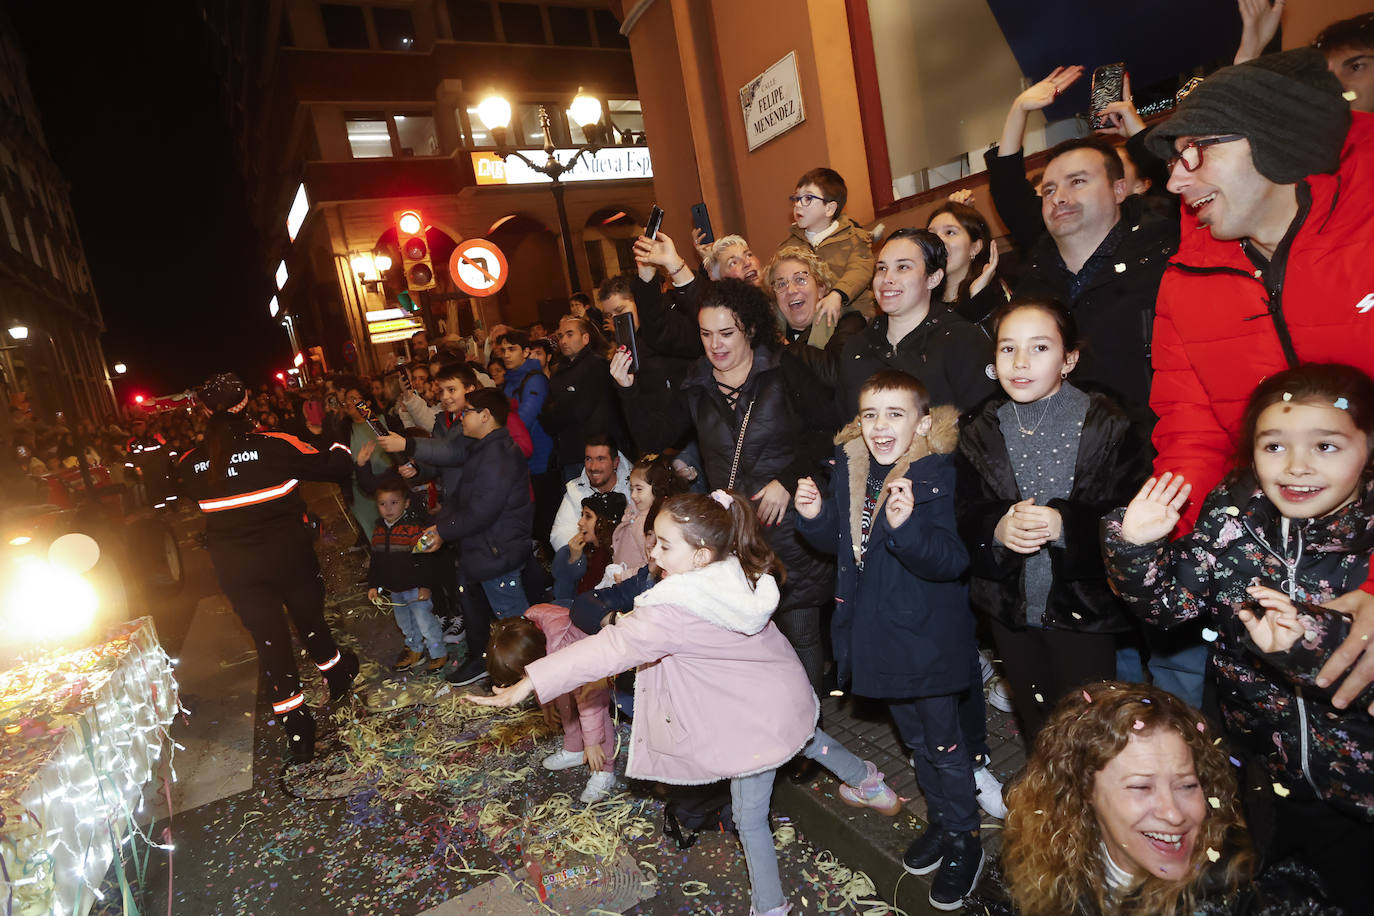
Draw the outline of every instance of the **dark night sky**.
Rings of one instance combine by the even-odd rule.
[[[131,3],[44,3],[31,0],[3,0],[28,61],[29,76],[53,159],[68,181],[73,206],[107,328],[103,343],[109,364],[122,360],[130,367],[129,379],[115,384],[119,397],[183,390],[216,371],[234,368],[250,381],[265,381],[271,370],[285,368],[290,355],[284,331],[269,318],[266,305],[273,289],[256,256],[256,241],[209,53],[209,35],[192,0],[141,0]]]

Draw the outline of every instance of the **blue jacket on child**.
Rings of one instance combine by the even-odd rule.
[[[876,503],[866,551],[859,557],[863,506],[871,458],[856,419],[837,435],[836,467],[819,515],[813,520],[798,515],[797,530],[817,549],[837,554],[838,568],[832,635],[839,680],[857,694],[883,700],[956,694],[970,686],[970,655],[975,626],[964,579],[969,557],[957,530],[954,508],[955,471],[951,456],[957,442],[957,414],[953,407],[934,407],[930,435],[915,437],[907,453],[889,467]],[[896,530],[888,524],[884,509],[888,484],[904,477],[911,481],[915,505],[912,515]]]

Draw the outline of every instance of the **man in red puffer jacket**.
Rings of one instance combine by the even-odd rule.
[[[1155,427],[1156,471],[1180,473],[1193,485],[1183,524],[1191,528],[1203,499],[1233,464],[1241,417],[1248,394],[1263,377],[1301,362],[1342,362],[1374,375],[1374,116],[1351,112],[1321,53],[1305,48],[1267,56],[1217,71],[1185,98],[1173,116],[1152,131],[1147,142],[1154,154],[1170,158],[1169,190],[1182,197],[1182,241],[1160,284],[1154,333],[1151,406],[1160,419]],[[1323,680],[1334,680],[1360,656],[1374,629],[1374,587],[1365,587],[1327,605],[1356,617],[1352,635],[1322,671]],[[1335,698],[1342,707],[1374,678],[1374,654],[1366,653]]]

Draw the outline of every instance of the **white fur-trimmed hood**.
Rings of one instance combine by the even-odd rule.
[[[668,576],[635,599],[634,606],[674,605],[727,630],[747,635],[756,634],[765,628],[779,602],[779,590],[776,580],[770,575],[765,575],[751,585],[737,558],[731,557],[690,572]]]

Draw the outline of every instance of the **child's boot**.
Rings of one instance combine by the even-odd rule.
[[[839,789],[839,795],[842,801],[851,806],[872,808],[888,816],[895,816],[902,808],[902,802],[895,792],[884,782],[884,776],[871,761],[864,761],[867,777],[857,786],[842,784]]]
[[[981,843],[980,830],[946,833],[945,851],[939,871],[932,882],[929,901],[935,909],[943,911],[956,911],[961,909],[963,899],[973,891],[979,881],[986,859]]]

